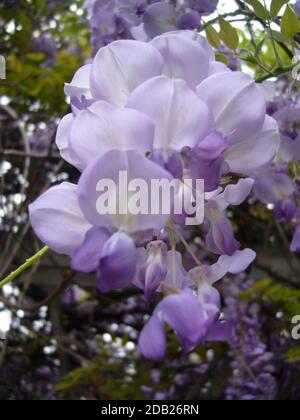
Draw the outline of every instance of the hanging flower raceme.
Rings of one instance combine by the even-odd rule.
[[[245,269],[252,262],[254,255],[241,250],[225,211],[231,205],[240,205],[251,192],[253,181],[249,176],[255,171],[268,170],[279,148],[280,142],[276,122],[266,114],[266,103],[260,87],[248,76],[240,72],[233,72],[224,65],[215,61],[213,52],[204,38],[193,32],[186,31],[166,34],[154,39],[149,43],[131,40],[114,42],[99,50],[92,63],[79,69],[65,91],[70,97],[72,112],[61,121],[57,134],[57,144],[63,158],[82,172],[78,185],[66,183],[52,188],[30,205],[30,218],[37,236],[53,250],[71,256],[73,269],[83,272],[97,272],[97,287],[103,292],[126,287],[132,283],[144,290],[147,301],[151,301],[156,292],[166,295],[156,309],[147,330],[158,336],[153,357],[143,339],[148,333],[142,334],[141,343],[142,353],[153,359],[164,353],[163,323],[169,324],[179,336],[186,352],[212,337],[226,338],[219,323],[221,307],[217,292],[200,269],[189,275],[182,266],[181,255],[174,250],[174,230],[180,231],[187,222],[186,216],[194,216],[198,223],[205,221],[207,250],[221,257],[216,267],[221,271],[218,280],[228,272],[241,272],[235,267],[242,255],[246,255]],[[174,196],[164,197],[170,203],[167,211],[154,203],[154,211],[149,211],[149,203],[153,204],[152,190],[153,180],[160,183],[177,181]],[[187,197],[188,204],[179,215],[175,211],[180,193]],[[234,172],[241,179],[236,184],[224,186]],[[201,220],[197,199],[198,195],[203,198],[204,215]],[[204,180],[202,196],[198,190],[198,180]],[[121,172],[127,176],[125,186],[120,176]],[[195,310],[193,320],[191,307]],[[194,256],[198,266],[200,261]]]
[[[213,13],[217,6],[218,0],[127,0],[86,0],[85,3],[92,32],[92,39],[93,49],[95,53],[102,47],[116,40],[125,38],[127,39],[148,40],[158,35],[175,30],[196,29],[200,28],[201,16]]]
[[[139,345],[142,354],[150,360],[161,360],[166,354],[166,335],[164,329],[164,323],[168,324],[177,334],[181,342],[184,352],[190,352],[198,345],[207,341],[223,341],[231,339],[231,325],[225,321],[220,321],[221,309],[221,297],[214,284],[228,273],[237,274],[244,271],[255,258],[255,253],[247,248],[243,251],[237,251],[232,257],[224,256],[220,257],[217,263],[211,266],[200,266],[185,274],[183,281],[181,262],[178,258],[174,259],[175,263],[167,268],[171,276],[160,285],[165,296],[156,308],[152,316],[144,328],[140,336]]]
[[[298,201],[300,194],[299,186],[300,178],[300,137],[298,133],[298,128],[300,120],[300,114],[299,99],[296,91],[292,97],[289,88],[283,83],[280,90],[277,90],[275,84],[271,82],[266,82],[263,87],[267,101],[269,114],[276,120],[280,130],[281,140],[281,144],[276,157],[269,166],[258,169],[254,169],[251,176],[255,179],[254,190],[255,197],[265,204],[274,209],[274,213],[275,219],[279,222],[287,222],[294,226],[294,233],[290,248],[292,252],[300,252],[300,211],[298,207]]]

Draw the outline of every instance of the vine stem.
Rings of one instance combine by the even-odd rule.
[[[41,258],[43,257],[45,253],[49,250],[49,249],[48,245],[39,251],[33,256],[30,258],[22,265],[16,270],[14,271],[8,276],[3,280],[0,283],[0,287],[2,287],[7,284],[11,282],[13,280],[19,275],[34,264]]]
[[[261,83],[266,80],[273,77],[278,77],[282,75],[286,74],[290,72],[294,69],[295,65],[294,63],[293,65],[285,67],[280,67],[276,69],[270,73],[257,78],[256,81],[256,83]]]
[[[191,256],[195,262],[197,266],[201,266],[202,264],[200,260],[196,255],[192,248],[185,239],[184,237],[178,228],[177,228],[171,218],[169,221],[170,230],[171,228],[172,230],[185,247],[187,251]]]

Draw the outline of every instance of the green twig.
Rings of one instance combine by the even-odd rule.
[[[258,77],[256,80],[257,83],[261,83],[270,78],[277,77],[291,72],[295,66],[295,64],[285,67],[279,67],[274,70],[271,72],[262,76]]]
[[[10,274],[10,275],[0,282],[0,287],[2,287],[7,284],[9,283],[28,268],[34,264],[41,258],[42,258],[45,253],[49,250],[49,246],[46,246],[29,259],[22,265],[16,270]]]
[[[187,251],[191,256],[195,262],[197,266],[201,266],[202,264],[198,257],[196,255],[192,248],[185,239],[181,232],[180,231],[176,226],[172,220],[173,219],[170,219],[169,224],[170,227],[175,234],[185,247]]]
[[[251,11],[247,12],[248,13],[239,11],[241,10],[236,10],[236,11],[219,15],[217,17],[210,20],[201,26],[200,31],[204,31],[205,29],[213,24],[218,23],[220,18],[226,19],[226,18],[230,17],[234,17],[240,15],[245,14],[252,17],[255,16]]]

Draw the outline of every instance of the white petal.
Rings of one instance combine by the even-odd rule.
[[[194,147],[210,133],[213,121],[210,111],[204,102],[199,99],[183,80],[178,80],[170,79],[164,76],[160,76],[147,82],[142,85],[132,93],[128,100],[127,106],[142,111],[154,120],[156,126],[154,147],[165,151],[172,150],[181,151],[183,147]]]
[[[230,143],[235,143],[243,140],[255,134],[262,129],[266,114],[266,103],[260,87],[254,83],[253,79],[249,76],[240,72],[232,72],[228,72],[218,73],[211,76],[206,79],[198,86],[197,91],[199,96],[210,108],[215,118],[216,130],[220,132],[228,139]]]
[[[60,254],[72,255],[82,244],[88,230],[92,227],[83,216],[79,206],[77,194],[77,186],[70,183],[64,183],[50,189],[41,196],[33,203],[29,206],[30,218],[31,223],[34,230],[39,239],[53,250]]]
[[[79,112],[73,124],[70,136],[69,147],[70,145],[70,155],[75,165],[79,170],[83,170],[96,158],[112,149],[125,150],[135,149],[142,153],[151,152],[153,148],[154,132],[155,127],[153,121],[146,115],[136,110],[125,108],[120,108],[103,101],[100,101],[95,103],[87,109]]]
[[[143,82],[153,77],[160,75],[163,67],[163,60],[159,52],[150,44],[131,40],[116,41],[101,49],[97,54],[92,64],[91,79],[91,87],[93,95],[96,99],[103,99],[111,103],[118,105],[124,105],[130,93]]]
[[[208,75],[209,63],[209,57],[205,49],[200,44],[189,38],[180,34],[172,33],[154,38],[151,43],[161,54],[164,60],[163,74],[169,77],[181,79],[185,80],[193,89]]]
[[[254,136],[238,143],[230,146],[224,154],[225,162],[229,165],[230,171],[238,173],[250,174],[264,167],[273,161],[279,150],[281,141],[277,123],[273,118],[267,116],[262,130]]]

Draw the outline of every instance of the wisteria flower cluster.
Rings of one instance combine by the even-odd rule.
[[[238,206],[246,200],[253,188],[252,174],[269,169],[280,147],[280,138],[276,121],[268,115],[263,91],[247,74],[232,71],[223,64],[216,61],[213,53],[206,40],[195,32],[181,31],[167,33],[147,42],[132,40],[118,40],[100,49],[92,63],[79,69],[65,90],[71,101],[72,112],[63,118],[58,129],[56,141],[62,157],[82,173],[77,185],[66,183],[51,188],[30,206],[31,223],[38,237],[53,250],[71,256],[73,269],[82,272],[96,272],[98,289],[104,293],[133,284],[144,290],[146,299],[149,303],[158,292],[162,297],[140,336],[139,345],[143,355],[152,360],[161,360],[166,354],[166,337],[164,325],[168,324],[177,334],[186,353],[207,340],[225,340],[231,338],[231,325],[221,318],[221,297],[214,284],[228,273],[237,274],[244,271],[255,258],[255,253],[249,249],[241,250],[241,245],[236,239],[227,212],[229,206]],[[205,187],[205,218],[202,226],[207,250],[219,259],[212,265],[201,262],[193,253],[182,234],[185,219],[173,214],[117,213],[113,215],[102,215],[96,210],[100,192],[97,186],[100,179],[110,179],[118,186],[120,171],[126,171],[129,180],[143,179],[148,186],[153,179],[178,180],[184,185],[185,179],[203,179]],[[180,239],[194,258],[196,266],[189,271],[184,268],[181,254],[176,250],[176,238]],[[128,195],[124,195],[121,205],[128,209]]]
[[[290,223],[294,229],[294,235],[290,247],[292,252],[300,252],[300,214],[298,206],[300,195],[300,169],[299,165],[300,159],[300,138],[298,133],[298,129],[300,121],[300,111],[299,96],[297,91],[291,93],[289,87],[284,80],[281,84],[276,84],[272,82],[266,82],[263,87],[267,103],[268,112],[277,122],[279,127],[281,138],[281,145],[273,165],[254,172],[253,177],[255,180],[254,192],[256,197],[262,202],[274,209],[274,215],[277,222],[281,222]]]
[[[146,40],[170,31],[178,29],[196,29],[200,27],[200,22],[201,16],[213,13],[217,6],[219,0],[165,0],[161,1],[157,0],[86,0],[85,4],[90,22],[92,33],[93,52],[97,52],[100,47],[104,46],[113,41],[124,38],[131,39]]]

